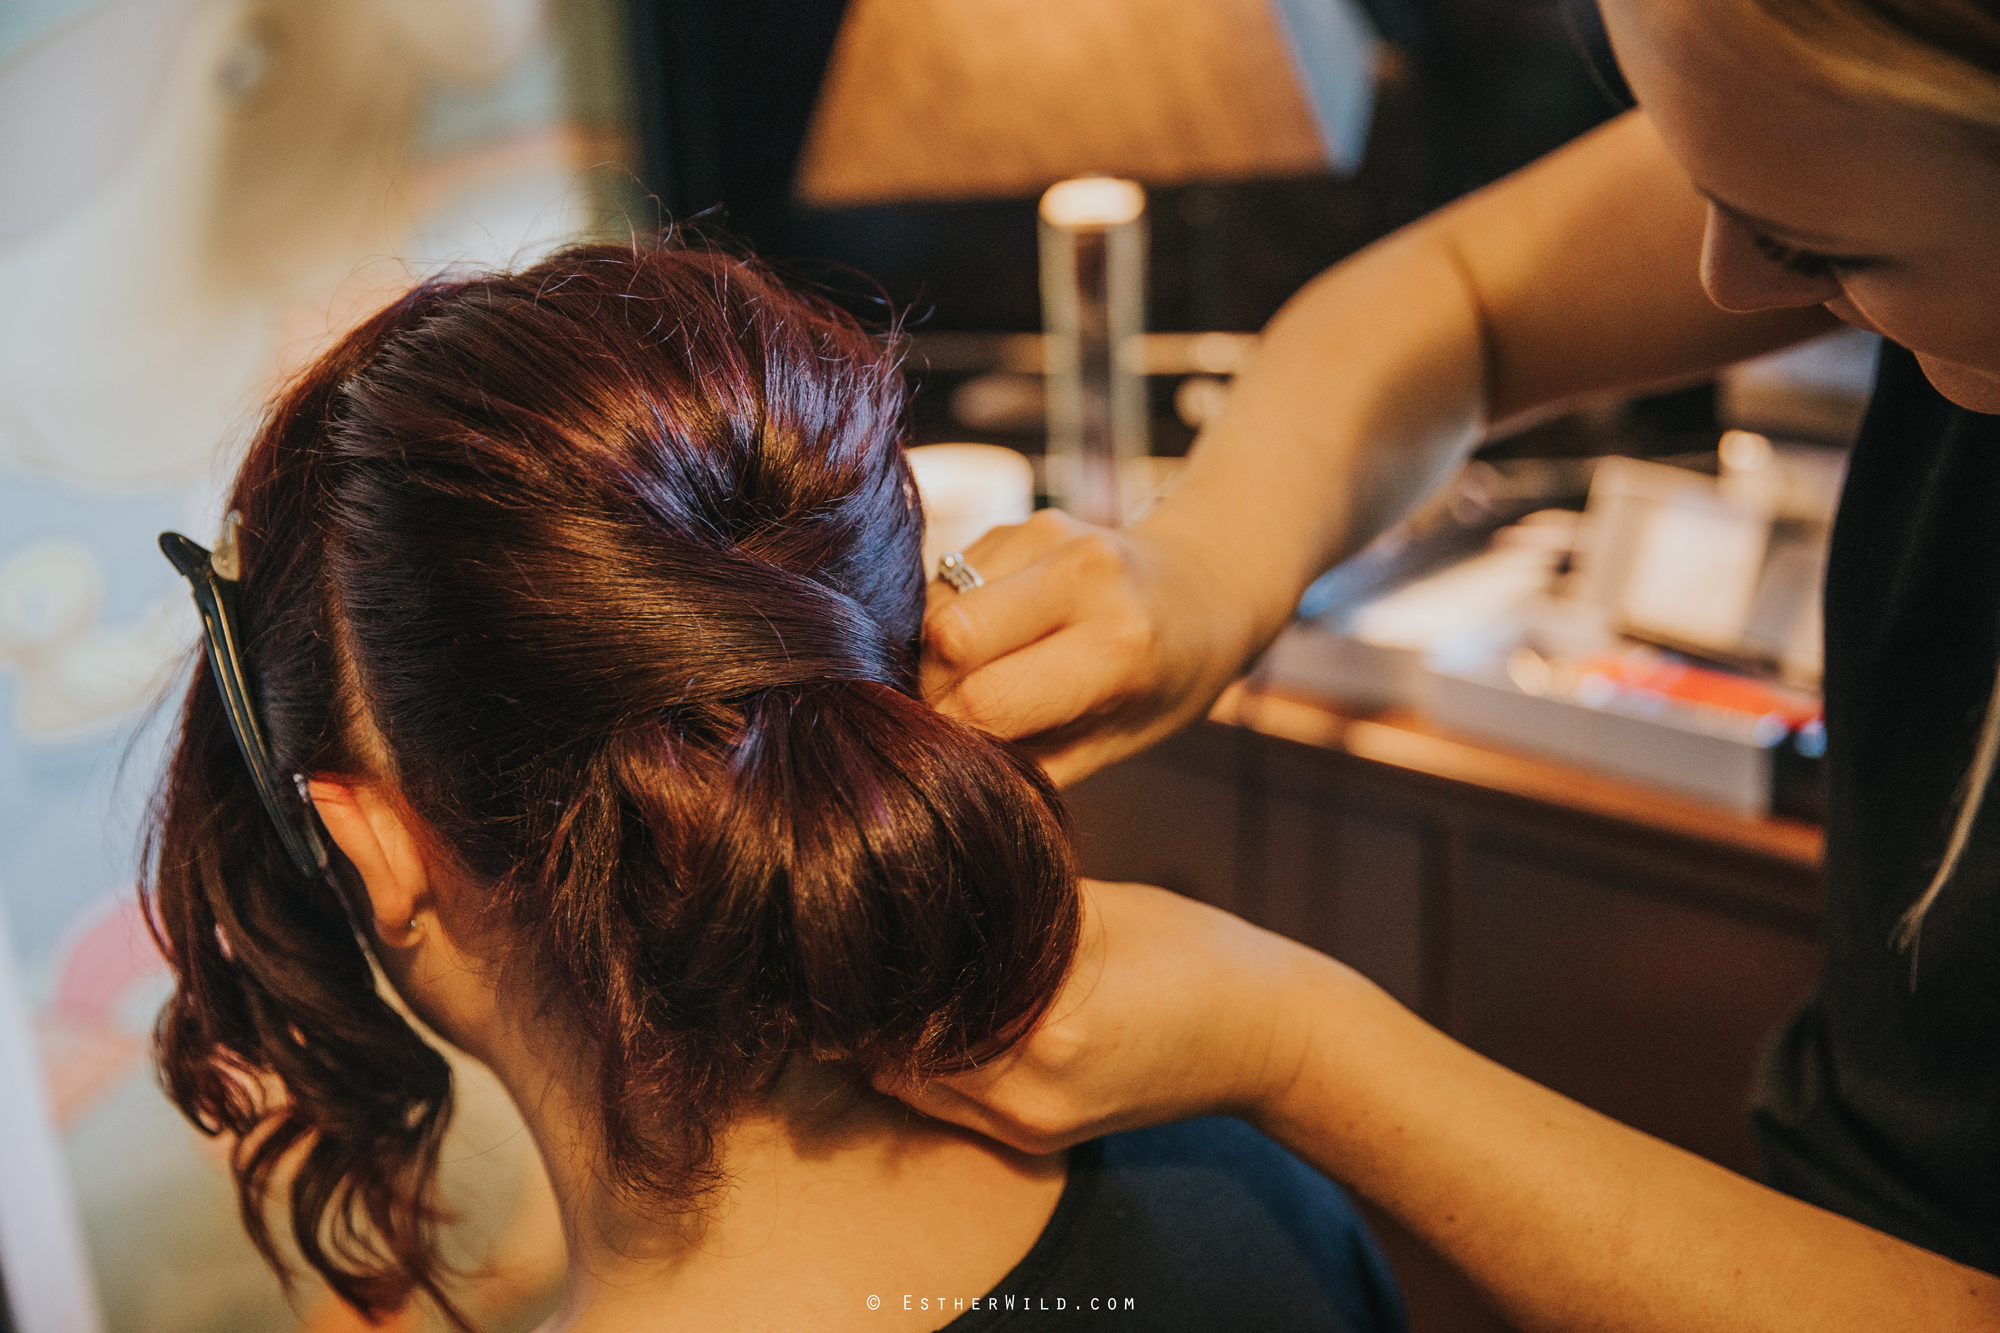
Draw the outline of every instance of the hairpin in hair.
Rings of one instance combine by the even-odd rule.
[[[239,517],[234,511],[226,518],[221,539],[213,553],[178,532],[163,532],[158,539],[161,551],[189,582],[202,623],[206,653],[234,737],[265,808],[297,870],[309,880],[325,870],[328,863],[325,847],[312,823],[303,774],[290,775],[301,805],[292,807],[278,781],[272,756],[263,736],[250,695],[240,653],[235,584],[240,576]]]

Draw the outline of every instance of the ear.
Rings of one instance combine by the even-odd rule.
[[[411,826],[387,791],[374,783],[352,783],[330,778],[313,778],[308,787],[311,800],[332,839],[360,874],[372,907],[376,936],[386,944],[398,948],[416,942],[420,915],[434,908],[428,872]]]

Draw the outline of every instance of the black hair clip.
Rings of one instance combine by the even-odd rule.
[[[161,551],[189,582],[202,622],[206,653],[235,739],[264,805],[294,865],[307,880],[323,872],[329,863],[325,846],[314,827],[303,774],[291,775],[301,807],[291,807],[274,771],[274,763],[256,717],[240,655],[235,583],[241,574],[238,541],[239,518],[233,511],[225,522],[222,539],[213,553],[178,532],[163,532],[158,539]]]

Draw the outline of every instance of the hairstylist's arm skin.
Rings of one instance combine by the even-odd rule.
[[[1819,308],[1746,315],[1719,311],[1697,280],[1705,206],[1645,118],[1631,113],[1507,179],[1366,249],[1309,284],[1269,325],[1256,363],[1236,382],[1226,414],[1203,435],[1173,496],[1124,534],[1100,533],[1052,513],[987,536],[967,551],[989,586],[960,597],[935,584],[926,629],[925,694],[943,710],[1008,736],[1027,738],[1058,781],[1073,781],[1197,717],[1283,625],[1311,579],[1354,552],[1449,475],[1495,421],[1502,422],[1598,391],[1680,378],[1832,327]]]
[[[1347,967],[1219,911],[1143,885],[1087,884],[1086,940],[1069,984],[1043,1027],[999,1064],[904,1096],[921,1108],[1035,1153],[1136,1124],[1208,1112],[1239,1113],[1316,1166],[1387,1210],[1472,1278],[1521,1329],[1768,1330],[2000,1329],[2000,1281],[1764,1187],[1566,1100],[1451,1041]]]

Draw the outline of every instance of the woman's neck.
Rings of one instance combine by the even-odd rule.
[[[1063,1157],[1029,1158],[977,1135],[925,1118],[844,1073],[799,1060],[786,1070],[763,1103],[739,1115],[717,1137],[716,1162],[724,1182],[698,1214],[632,1201],[606,1185],[569,1080],[552,1079],[539,1068],[497,1068],[536,1137],[561,1209],[569,1253],[565,1302],[543,1333],[610,1333],[667,1327],[838,1330],[850,1327],[876,1333],[936,1328],[999,1282],[1035,1242],[1052,1213],[1066,1180]]]

